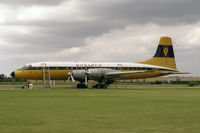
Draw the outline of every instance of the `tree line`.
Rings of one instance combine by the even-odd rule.
[[[3,74],[0,74],[0,82],[25,82],[27,80],[23,79],[20,79],[14,78],[10,76],[7,76]]]

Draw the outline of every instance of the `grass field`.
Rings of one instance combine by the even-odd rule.
[[[139,88],[184,88],[189,86],[186,84],[129,84],[123,83],[125,84],[113,84],[109,86],[109,88],[116,89],[116,88],[118,89],[122,88],[123,89],[130,89],[134,88],[132,89]],[[5,90],[12,89],[16,90],[17,89],[22,89],[22,86],[25,86],[25,89],[29,89],[28,88],[26,83],[23,83],[19,84],[0,84],[0,90]],[[55,85],[51,85],[51,88],[54,89],[69,89],[76,88],[76,84],[57,84]],[[33,87],[33,89],[42,89],[43,87],[43,85],[41,84],[34,84]],[[92,85],[95,85],[93,84],[89,84],[89,88],[92,88]],[[195,87],[200,87],[198,86],[197,86]]]
[[[28,90],[0,90],[0,133],[134,133],[199,133],[200,129],[200,88],[149,88],[145,89],[131,89],[133,90],[122,89],[118,90],[114,89],[68,89]]]

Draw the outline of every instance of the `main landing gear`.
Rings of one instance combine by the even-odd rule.
[[[105,84],[95,84],[97,85],[93,85],[92,88],[99,88],[97,89],[101,88],[106,89],[107,87],[107,85]]]
[[[107,85],[105,84],[95,84],[97,85],[93,85],[92,88],[94,88],[101,89],[99,88],[106,89],[107,87]],[[77,83],[77,88],[87,88],[89,87],[82,83],[78,84]]]
[[[82,83],[78,84],[77,83],[77,88],[87,88],[89,87],[85,84]]]
[[[99,81],[98,80],[98,84],[92,86],[92,88],[103,89],[105,89],[112,83],[114,82],[109,80],[105,82]],[[88,88],[88,82],[85,82],[81,81],[78,85],[77,83],[77,88]]]

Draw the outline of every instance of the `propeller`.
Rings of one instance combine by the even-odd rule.
[[[73,73],[72,72],[68,72],[68,81],[71,79],[74,84],[75,81],[73,77]]]
[[[86,87],[88,84],[88,75],[91,73],[89,69],[86,68],[84,72],[84,80]],[[73,84],[75,81],[74,79],[73,72],[68,72],[68,77],[67,81],[72,80]],[[76,75],[77,72],[77,71],[75,71],[76,73],[74,73]],[[79,72],[80,71],[78,71],[78,72]],[[83,80],[83,79],[82,78],[82,80]]]
[[[85,85],[87,86],[88,85],[87,74],[85,76]]]
[[[86,68],[85,71],[85,84],[87,87],[88,83],[88,76],[90,73],[89,69]]]

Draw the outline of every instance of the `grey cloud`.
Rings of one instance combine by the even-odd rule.
[[[87,13],[85,17],[94,17],[97,19],[84,22],[80,21],[68,22],[67,20],[70,18],[49,18],[44,20],[32,21],[26,24],[20,23],[20,25],[26,25],[27,27],[31,27],[35,26],[40,27],[32,32],[33,33],[23,35],[17,34],[9,34],[5,37],[9,42],[18,43],[24,43],[31,46],[39,51],[42,48],[48,47],[48,50],[67,48],[75,46],[81,46],[85,44],[84,42],[85,38],[92,36],[97,36],[116,28],[122,28],[128,25],[135,23],[156,23],[162,25],[172,25],[180,23],[189,23],[199,21],[200,17],[200,8],[197,6],[200,5],[200,1],[196,0],[186,1],[188,0],[171,0],[167,1],[161,0],[127,0],[123,1],[117,0],[110,0],[109,2],[102,0],[92,0],[88,1],[80,1],[80,9]],[[48,1],[49,4],[53,3],[53,1]],[[36,3],[40,3],[39,1],[36,1]],[[45,3],[43,0],[41,3]],[[58,3],[60,1],[55,1]]]
[[[0,3],[5,4],[11,6],[27,6],[40,5],[49,6],[54,5],[58,5],[65,1],[70,1],[68,0],[11,0],[13,1],[5,0],[1,0]]]
[[[19,44],[26,44],[27,46],[22,49],[18,49],[19,52],[31,52],[35,51],[39,52],[43,51],[44,48],[46,52],[53,51],[61,49],[66,48],[76,47],[85,45],[85,38],[92,36],[97,36],[103,34],[101,33],[109,32],[110,29],[118,26],[111,23],[86,22],[65,22],[45,21],[40,21],[40,23],[35,23],[32,25],[36,25],[40,28],[33,28],[31,33],[23,34],[10,33],[4,36],[4,38],[6,38],[8,42]]]
[[[90,1],[90,3],[84,2],[83,7],[89,10],[87,11],[93,15],[103,17],[107,18],[105,19],[110,19],[114,21],[126,20],[126,22],[133,23],[147,23],[152,22],[160,24],[165,24],[184,23],[188,23],[192,22],[199,21],[200,15],[200,7],[199,9],[200,1],[198,0],[189,0],[191,1],[185,0],[154,0],[126,0],[120,2],[112,1],[112,3],[108,4],[105,2],[103,2],[96,4],[96,0],[95,2]]]

